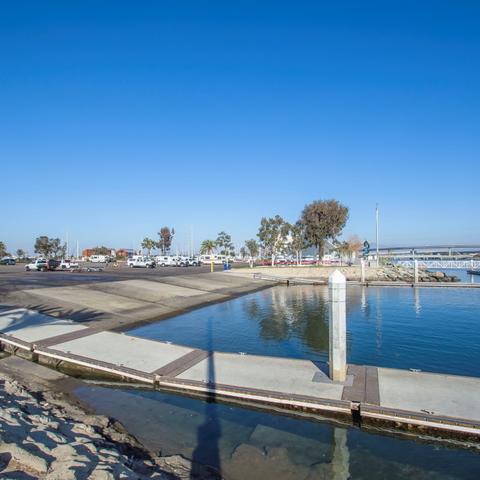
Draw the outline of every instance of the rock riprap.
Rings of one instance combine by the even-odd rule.
[[[132,451],[138,453],[138,445],[132,445],[132,437],[111,425],[112,421],[104,416],[90,415],[73,405],[63,409],[60,403],[55,405],[27,391],[25,387],[15,380],[0,373],[0,478],[27,478],[47,480],[74,480],[155,479],[190,478],[191,463],[180,457],[170,457],[152,456],[145,452],[141,455],[133,455]]]

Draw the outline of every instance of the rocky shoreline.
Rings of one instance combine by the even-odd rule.
[[[234,269],[228,272],[231,275],[250,277],[254,275],[262,275],[293,280],[295,279],[314,280],[322,283],[326,283],[330,274],[337,270],[343,273],[348,281],[361,281],[361,269],[359,265],[348,266],[334,265],[321,265],[319,266],[276,266],[274,267],[264,266],[252,268]],[[414,269],[395,265],[386,265],[381,267],[369,266],[365,266],[365,280],[368,282],[399,282],[414,283]],[[419,269],[419,282],[442,283],[453,283],[461,281],[458,277],[452,275],[448,275],[440,271],[432,272],[425,269]]]
[[[379,267],[376,271],[377,281],[399,281],[413,283],[414,281],[414,269],[400,266],[391,265],[392,266]],[[447,282],[451,283],[460,281],[458,277],[452,275],[448,275],[441,271],[431,272],[425,269],[418,269],[418,282]]]
[[[0,368],[0,478],[13,478],[51,480],[67,480],[162,479],[208,479],[219,478],[214,473],[197,465],[193,469],[190,461],[180,456],[160,456],[148,451],[116,421],[105,416],[92,414],[73,401],[68,395],[39,382],[34,377],[26,381]],[[192,470],[196,472],[192,477]]]

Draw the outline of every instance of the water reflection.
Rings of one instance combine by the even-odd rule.
[[[401,288],[356,287],[351,285],[347,290],[347,362],[403,369],[414,368],[442,373],[479,376],[478,363],[480,359],[480,324],[478,317],[480,302],[480,289]],[[328,355],[328,290],[321,286],[276,287],[198,310],[134,330],[130,334],[201,348],[222,351],[309,359],[316,362],[326,362]]]
[[[421,307],[420,292],[420,288],[416,287],[415,286],[413,290],[414,292],[414,298],[415,312],[418,318],[420,316],[421,312]]]
[[[328,352],[328,304],[325,298],[324,289],[282,289],[269,289],[262,298],[250,297],[244,304],[245,313],[249,319],[258,323],[260,336],[267,341],[285,341],[292,338],[299,339],[312,350],[318,352]],[[265,302],[268,294],[270,296],[269,301]]]

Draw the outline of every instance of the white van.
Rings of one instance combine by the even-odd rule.
[[[93,263],[104,263],[108,262],[108,256],[104,255],[93,255],[89,257],[89,261]]]
[[[176,261],[177,263],[176,257],[171,256],[167,256],[157,255],[155,258],[156,264],[159,266],[175,266],[177,265]]]
[[[209,264],[213,262],[215,264],[223,264],[226,260],[226,256],[224,255],[210,254],[212,255],[200,255],[200,262],[203,264]],[[230,261],[232,261],[231,258]]]
[[[156,262],[148,257],[146,256],[133,256],[127,260],[127,266],[131,267],[132,268],[155,268],[156,264]]]

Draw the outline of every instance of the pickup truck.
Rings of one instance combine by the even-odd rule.
[[[127,261],[127,265],[132,268],[155,268],[156,264],[154,260],[150,259],[149,257],[141,256],[132,256],[134,257],[128,259]]]
[[[79,264],[70,260],[62,260],[62,261],[59,266],[60,270],[70,270],[68,271],[79,269]]]
[[[26,265],[25,268],[26,271],[45,271],[49,270],[52,271],[59,267],[60,265],[60,261],[52,259],[47,260],[45,259],[38,259],[33,262]]]

